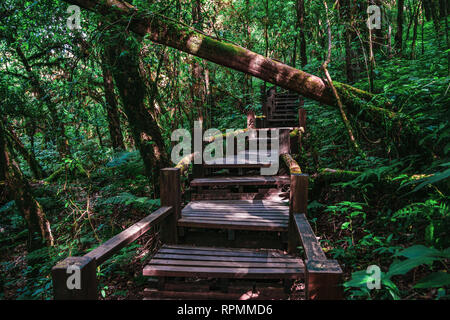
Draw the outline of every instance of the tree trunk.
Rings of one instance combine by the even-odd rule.
[[[145,166],[146,175],[154,186],[157,186],[160,169],[168,165],[168,158],[160,130],[145,104],[146,87],[139,71],[138,52],[136,45],[137,44],[125,39],[125,34],[116,33],[117,38],[113,39],[109,39],[110,46],[106,48],[108,63],[112,68],[114,79],[119,91],[125,113],[127,116],[132,133],[133,138],[139,150]]]
[[[403,29],[403,18],[404,0],[398,0],[397,3],[398,7],[397,8],[397,31],[395,37],[395,44],[400,55],[402,54],[402,49],[403,43],[402,45]]]
[[[29,233],[28,248],[30,251],[41,247],[43,242],[52,247],[54,241],[49,222],[46,217],[42,208],[32,195],[30,185],[23,175],[18,165],[11,155],[8,149],[6,133],[4,125],[4,121],[0,121],[0,179],[3,174],[9,191],[8,197],[15,200],[16,205],[27,223]],[[36,239],[36,233],[40,234],[42,240]]]
[[[305,25],[305,20],[306,14],[305,9],[304,0],[297,0],[296,6],[297,16],[297,24],[298,34],[300,45],[300,56],[301,66],[303,67],[308,63],[307,60],[306,46]],[[294,69],[295,68],[295,64],[293,64]]]
[[[414,23],[413,28],[413,37],[411,47],[411,58],[414,59],[415,59],[416,55],[415,54],[415,48],[417,37],[418,19],[419,12],[421,4],[420,1],[419,3],[413,17],[414,21],[412,22]]]
[[[118,111],[118,107],[116,98],[114,92],[114,86],[112,73],[109,66],[107,64],[104,57],[102,57],[101,65],[103,76],[104,89],[106,105],[107,116],[110,136],[111,140],[111,145],[115,151],[121,150],[125,150],[125,144],[124,146],[122,131],[120,123],[120,117]]]
[[[23,144],[20,139],[16,134],[11,126],[8,126],[8,132],[6,133],[11,139],[14,145],[14,148],[21,154],[24,159],[28,164],[33,175],[37,179],[42,179],[47,176],[47,175],[41,166],[37,161],[33,152],[27,150]]]
[[[444,18],[447,17],[448,7],[448,0],[439,0],[439,6],[440,18]]]

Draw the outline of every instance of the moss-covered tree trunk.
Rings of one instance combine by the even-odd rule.
[[[39,248],[44,243],[50,246],[54,244],[54,241],[49,221],[47,219],[43,209],[33,196],[31,190],[29,183],[23,175],[17,163],[12,157],[8,149],[6,132],[3,121],[0,121],[0,180],[2,177],[6,181],[8,197],[14,200],[19,210],[27,223],[29,236],[28,243],[28,249],[33,250]],[[41,239],[37,236],[40,235]]]
[[[114,86],[112,73],[109,66],[107,65],[105,57],[102,57],[101,64],[102,71],[103,77],[103,81],[107,115],[109,131],[111,140],[111,144],[114,150],[125,150],[119,115],[117,102],[114,92]]]
[[[47,176],[46,172],[44,171],[42,167],[36,159],[34,154],[31,150],[27,150],[11,126],[8,126],[8,130],[7,135],[9,136],[12,143],[14,147],[21,155],[28,164],[33,175],[37,179],[42,179]]]
[[[113,76],[121,98],[123,107],[129,123],[132,132],[133,138],[139,150],[144,163],[146,174],[154,185],[159,175],[159,170],[169,164],[168,157],[159,127],[147,108],[145,104],[146,87],[139,71],[138,50],[136,43],[125,38],[127,34],[116,33],[116,38],[110,38],[110,45],[106,48],[108,63],[112,68]]]

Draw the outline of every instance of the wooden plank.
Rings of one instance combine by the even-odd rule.
[[[288,212],[255,212],[251,213],[247,212],[231,212],[225,213],[214,211],[209,212],[207,211],[196,211],[194,212],[187,212],[183,213],[183,216],[200,216],[217,217],[219,218],[223,216],[226,217],[240,217],[263,218],[270,218],[270,217],[283,219],[287,219],[289,216]]]
[[[141,220],[104,243],[84,256],[96,260],[97,265],[99,265],[121,249],[134,241],[147,231],[153,226],[159,223],[170,214],[174,212],[172,207],[162,207]]]
[[[215,291],[216,292],[208,291],[201,292],[185,291],[174,291],[164,290],[148,289],[144,289],[144,300],[161,300],[159,299],[168,300],[180,300],[178,299],[187,300],[238,300],[241,295],[237,293],[226,293]]]
[[[288,255],[284,252],[276,249],[256,249],[236,248],[214,247],[195,246],[187,245],[163,245],[159,250],[172,249],[184,251],[191,251],[193,250],[197,252],[200,251],[214,252],[216,254],[220,254],[224,252],[229,252],[238,255],[249,254],[252,256],[259,256],[282,257],[295,257],[291,255]]]
[[[264,214],[266,215],[256,214],[240,213],[222,214],[215,212],[205,212],[201,213],[187,213],[183,214],[183,217],[205,217],[221,219],[222,218],[239,218],[260,219],[265,219],[286,220],[288,219],[289,215],[280,215],[274,214],[270,215]]]
[[[300,278],[304,276],[304,268],[300,264],[295,268],[278,268],[274,269],[268,268],[246,268],[232,267],[228,268],[224,267],[213,268],[207,267],[197,267],[175,266],[165,266],[149,265],[144,267],[143,274],[145,276],[181,277],[203,277],[226,278],[237,278],[260,279],[283,279],[287,278],[292,279]]]
[[[252,291],[252,287],[248,286],[245,291],[243,289],[239,291],[236,289],[231,292],[230,291],[226,293],[218,291],[211,291],[207,288],[201,291],[192,291],[192,288],[189,288],[185,291],[180,291],[179,284],[175,284],[178,286],[171,290],[166,289],[161,291],[154,289],[144,289],[144,300],[156,300],[160,299],[169,300],[223,300],[276,300],[287,299],[288,295],[277,288],[264,288],[255,292]],[[194,285],[189,283],[190,286]]]
[[[265,222],[261,223],[251,223],[246,221],[242,222],[227,222],[215,223],[211,221],[206,221],[188,220],[183,218],[178,221],[178,226],[187,227],[199,228],[222,229],[246,230],[263,231],[286,231],[288,227],[288,224],[280,223],[269,223]]]
[[[242,257],[265,258],[288,258],[292,259],[293,255],[288,255],[275,250],[269,251],[264,250],[238,249],[230,248],[226,249],[210,247],[196,247],[188,246],[180,247],[166,246],[162,246],[157,253],[186,255],[195,256],[232,257]]]
[[[179,168],[165,168],[160,170],[160,198],[162,206],[169,206],[173,207],[174,213],[172,217],[168,219],[166,223],[162,225],[161,232],[162,241],[166,243],[177,243],[177,221],[181,216],[181,176]]]
[[[244,200],[269,199],[273,199],[274,195],[273,193],[233,193],[215,194],[211,194],[205,193],[207,194],[192,194],[192,200],[226,200],[224,199],[233,200]]]
[[[272,263],[294,263],[292,258],[267,257],[258,257],[236,256],[220,256],[214,255],[210,256],[204,255],[180,254],[160,253],[154,254],[154,258],[160,259],[181,260],[206,261],[241,262],[249,262]]]
[[[242,177],[236,176],[238,177],[225,177],[203,178],[195,179],[191,181],[190,186],[212,186],[221,185],[225,186],[232,185],[262,185],[285,184],[290,184],[290,176],[246,176]]]
[[[217,201],[211,200],[213,201],[191,201],[187,206],[194,208],[205,206],[225,206],[227,207],[231,205],[235,205],[241,207],[254,207],[258,206],[263,207],[287,207],[283,204],[278,201],[262,200],[215,200]]]
[[[193,267],[197,266],[202,267],[225,267],[254,268],[296,268],[299,264],[294,262],[290,263],[275,262],[277,263],[269,262],[249,262],[215,261],[205,261],[183,260],[173,260],[161,259],[153,258],[147,265],[154,265],[177,266],[184,266]]]
[[[294,214],[299,213],[307,214],[306,213],[308,197],[308,180],[309,176],[304,174],[292,174],[291,177],[290,200],[290,216],[289,220],[288,243],[288,249],[289,253],[295,253],[300,241],[296,228],[296,224],[294,220]]]
[[[200,216],[184,216],[182,221],[195,221],[213,223],[218,223],[222,222],[226,223],[231,222],[238,222],[247,223],[245,222],[254,223],[260,223],[287,224],[289,219],[290,218],[272,218],[250,217],[228,216],[212,216],[202,215]]]
[[[197,208],[187,207],[182,210],[183,214],[189,213],[206,212],[212,212],[215,214],[239,213],[260,214],[269,214],[284,215],[288,215],[289,211],[289,207],[268,207],[252,208],[250,207],[246,208],[236,207],[230,206],[229,208],[223,207],[219,207],[210,206],[206,207]]]
[[[306,218],[305,214],[294,214],[294,219],[297,232],[300,236],[302,245],[304,249],[307,260],[325,260],[327,259],[313,231],[309,223]]]

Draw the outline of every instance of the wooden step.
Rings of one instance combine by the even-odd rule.
[[[304,263],[300,258],[290,255],[278,250],[244,249],[237,249],[206,247],[200,247],[176,245],[163,245],[149,262],[143,271],[143,276],[176,277],[222,278],[261,279],[289,279],[302,278],[304,275]]]
[[[178,221],[178,226],[183,227],[242,230],[269,231],[287,231],[289,216],[289,207],[279,202],[274,202],[262,200],[212,200],[208,201],[194,201],[189,203],[182,211],[182,217]]]
[[[249,185],[253,186],[262,185],[286,185],[290,184],[290,176],[238,176],[236,177],[225,177],[203,178],[198,178],[191,181],[190,185],[194,187],[217,186],[232,186]]]
[[[240,156],[236,155],[224,157],[216,160],[204,163],[204,167],[209,168],[253,168],[270,167],[272,162],[278,161],[278,157],[274,157],[268,158],[269,153],[267,152],[263,153],[258,151],[254,157],[250,157],[251,153],[250,151],[246,151],[242,153],[239,153],[244,155]]]

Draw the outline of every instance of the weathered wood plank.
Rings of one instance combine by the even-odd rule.
[[[304,277],[304,268],[300,265],[296,268],[246,268],[232,267],[228,268],[224,267],[213,268],[205,267],[170,266],[157,266],[155,265],[149,266],[144,267],[143,274],[145,276],[183,277],[203,277],[226,278],[231,278],[266,279],[279,279],[288,278],[292,279]]]
[[[260,192],[256,193],[225,193],[221,194],[217,193],[211,194],[212,193],[192,194],[192,200],[226,200],[224,199],[233,200],[250,200],[273,199],[276,194],[274,193],[263,193]]]
[[[294,214],[294,218],[296,229],[300,237],[302,245],[304,249],[307,260],[325,260],[327,259],[313,231],[305,215],[306,214]]]
[[[193,179],[190,184],[193,186],[216,186],[221,185],[225,186],[232,185],[286,185],[290,184],[290,176],[245,176],[241,177],[237,176],[238,177],[219,177],[205,178]]]
[[[158,259],[181,260],[206,261],[239,262],[248,262],[271,263],[295,263],[292,258],[268,257],[258,257],[236,256],[225,256],[209,255],[211,256],[203,255],[182,254],[160,253],[154,254],[154,258]]]
[[[237,256],[249,255],[253,256],[276,257],[292,257],[284,252],[276,249],[257,249],[235,248],[213,247],[194,246],[186,245],[164,245],[160,248],[159,252],[170,249],[171,250],[177,250],[181,252],[191,251],[195,251],[195,254],[199,254],[199,251],[210,253],[217,255],[228,252],[233,254]]]
[[[161,235],[162,239],[165,243],[177,243],[177,221],[181,216],[181,176],[179,168],[165,168],[160,171],[160,198],[162,206],[170,206],[174,209],[173,216],[169,219],[162,225]]]
[[[231,268],[235,267],[242,268],[285,268],[287,269],[292,268],[296,268],[299,264],[295,262],[290,263],[274,262],[246,262],[238,261],[240,262],[226,261],[206,261],[184,260],[177,260],[163,259],[153,258],[147,265],[154,265],[177,266],[184,266],[193,267],[197,266],[202,267],[222,267]]]
[[[265,222],[259,223],[251,223],[246,221],[242,222],[226,222],[216,223],[211,221],[207,221],[189,220],[183,218],[178,221],[178,225],[184,227],[219,229],[249,230],[260,231],[287,231],[288,223],[269,223]]]

